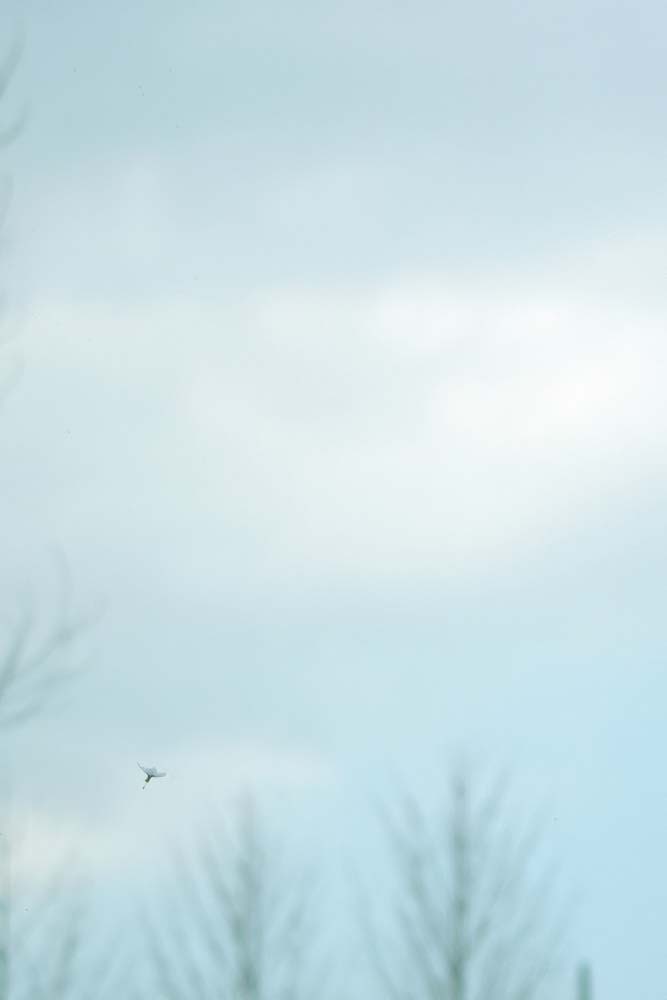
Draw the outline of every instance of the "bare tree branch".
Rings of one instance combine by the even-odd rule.
[[[518,838],[505,818],[506,784],[498,785],[480,801],[467,773],[460,771],[453,777],[444,826],[428,821],[424,812],[411,796],[405,795],[398,813],[384,822],[394,864],[396,880],[392,925],[383,940],[376,932],[370,936],[372,958],[384,991],[394,1000],[486,1000],[539,1000],[563,938],[552,918],[558,898],[554,870],[547,865],[533,824]]]
[[[238,811],[231,831],[210,830],[200,837],[193,858],[187,859],[181,850],[175,852],[175,871],[178,878],[178,901],[168,908],[175,917],[161,919],[162,939],[168,934],[171,947],[151,947],[155,982],[169,1000],[228,998],[232,1000],[296,1000],[305,995],[304,967],[311,958],[311,917],[301,888],[278,881],[253,804],[245,803]]]
[[[86,659],[80,647],[82,639],[94,620],[94,616],[79,616],[72,613],[64,601],[55,620],[44,625],[39,621],[32,603],[23,602],[18,612],[0,625],[0,725],[7,729],[26,723],[40,713],[71,680],[81,674],[86,665]]]

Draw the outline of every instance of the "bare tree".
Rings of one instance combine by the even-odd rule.
[[[276,870],[274,849],[270,853],[253,805],[247,801],[237,812],[232,829],[201,837],[192,859],[179,852],[176,868],[180,876],[176,896],[164,911],[159,925],[153,920],[150,935],[155,994],[167,1000],[197,997],[201,1000],[296,1000],[310,993],[314,942],[310,896],[304,885],[280,877]]]
[[[0,839],[0,1000],[71,1000],[93,996],[99,999],[127,995],[122,951],[114,941],[114,947],[102,947],[99,935],[90,933],[91,914],[86,888],[81,879],[76,860],[72,858],[58,867],[51,879],[31,888],[26,884],[26,872],[17,878],[14,868],[15,856],[10,847],[9,839],[4,833]]]
[[[81,976],[82,934],[84,915],[81,894],[68,883],[59,887],[54,884],[28,906],[24,887],[13,878],[12,846],[15,842],[4,822],[0,834],[0,1000],[60,1000],[77,995],[98,995],[99,975],[95,980],[95,990],[81,989],[84,980],[90,985],[90,980]],[[0,733],[4,734],[32,719],[53,700],[61,686],[83,666],[78,643],[90,622],[72,612],[69,577],[65,560],[58,556],[59,577],[58,598],[53,613],[47,617],[37,612],[38,603],[30,594],[17,599],[0,597]],[[7,96],[19,64],[23,45],[19,38],[0,63],[0,149],[6,149],[20,135],[26,114],[4,115]],[[8,187],[0,201],[0,229],[3,224],[9,199]],[[0,379],[0,401],[14,379]]]
[[[75,614],[71,606],[70,591],[67,575],[62,573],[59,587],[59,600],[55,611],[46,622],[36,613],[34,600],[28,597],[19,602],[0,619],[0,728],[7,730],[30,720],[49,704],[66,683],[84,667],[84,656],[80,647],[82,637],[92,622],[92,617]]]
[[[85,621],[72,615],[68,574],[64,560],[60,557],[60,601],[57,613],[47,622],[37,613],[34,600],[26,598],[7,607],[6,600],[0,608],[0,731],[27,721],[49,702],[56,689],[73,673],[76,666],[72,658]],[[23,38],[17,38],[0,64],[0,108],[4,108],[23,51]],[[0,150],[12,145],[24,127],[25,112],[8,116],[0,125]],[[0,399],[13,380],[11,374],[8,379],[0,380]],[[0,210],[0,227],[3,221],[6,203]]]
[[[397,816],[385,818],[392,851],[395,882],[389,922],[371,918],[366,927],[374,966],[386,994],[396,1000],[535,1000],[546,994],[562,940],[564,921],[554,879],[555,871],[544,854],[538,824],[516,834],[507,814],[508,798],[501,785],[485,797],[476,796],[467,774],[460,772],[453,778],[444,816],[431,820],[414,798],[405,795]]]

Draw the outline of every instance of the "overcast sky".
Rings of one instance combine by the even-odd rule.
[[[16,806],[43,844],[81,845],[102,881],[142,863],[137,838],[156,844],[248,782],[330,837],[336,851],[364,854],[373,838],[372,794],[397,772],[435,799],[454,755],[465,751],[487,768],[510,766],[529,807],[546,806],[553,842],[578,900],[571,954],[592,959],[600,998],[646,1000],[661,990],[667,898],[665,760],[665,441],[667,140],[664,5],[576,1],[437,3],[208,2],[111,4],[13,0],[3,26],[7,46],[20,13],[27,45],[4,113],[29,105],[29,126],[3,164],[13,189],[3,248],[5,370],[23,369],[0,414],[2,594],[33,586],[48,610],[54,545],[66,552],[78,603],[106,608],[90,640],[94,665],[67,705],[15,745],[32,767]],[[166,783],[137,816],[138,758],[171,772]]]

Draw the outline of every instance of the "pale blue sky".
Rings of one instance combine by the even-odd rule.
[[[93,638],[96,666],[63,713],[24,737],[19,751],[35,762],[34,781],[19,794],[35,830],[87,844],[100,882],[141,861],[131,845],[157,821],[136,811],[135,759],[150,758],[176,775],[159,793],[159,829],[180,830],[198,808],[250,781],[334,834],[341,852],[368,852],[374,829],[370,797],[398,769],[435,797],[438,773],[463,749],[490,767],[509,765],[530,807],[546,805],[565,874],[580,897],[571,954],[591,957],[601,998],[643,1000],[659,993],[667,892],[664,778],[664,469],[665,171],[663,6],[595,3],[355,4],[85,3],[13,3],[25,26],[26,52],[11,97],[31,107],[30,126],[7,160],[15,190],[6,236],[8,364],[20,357],[25,372],[0,415],[3,590],[48,576],[50,546],[66,550],[82,603],[104,601],[108,608]],[[209,760],[226,776],[219,789],[203,773]]]

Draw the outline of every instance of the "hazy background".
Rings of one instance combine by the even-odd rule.
[[[0,411],[1,594],[8,602],[29,587],[47,609],[55,589],[53,547],[66,552],[77,605],[105,609],[88,642],[94,665],[65,704],[13,740],[15,814],[44,861],[76,850],[104,898],[150,882],[149,863],[169,842],[251,785],[306,855],[340,870],[372,863],[376,830],[372,799],[399,779],[436,798],[451,762],[463,752],[485,769],[510,767],[526,807],[542,809],[567,882],[577,895],[570,948],[593,962],[599,997],[642,1000],[662,990],[667,837],[664,601],[666,221],[665,12],[662,4],[567,2],[446,4],[150,2],[119,4],[8,2],[2,39],[22,24],[27,44],[5,113],[29,104],[29,126],[3,162],[14,189],[4,235],[4,372],[23,371]],[[141,796],[137,759],[170,772]]]

